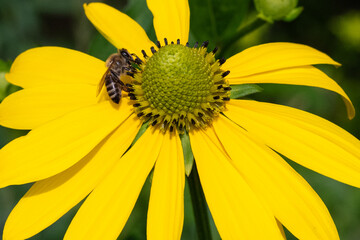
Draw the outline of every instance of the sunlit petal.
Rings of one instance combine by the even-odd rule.
[[[227,106],[228,111],[224,112],[228,117],[255,136],[259,139],[263,140],[265,144],[294,161],[304,166],[324,175],[353,186],[360,187],[360,142],[353,136],[344,130],[332,123],[315,115],[293,108],[280,105],[244,100],[232,100]]]
[[[165,240],[172,239],[176,240],[181,238],[182,229],[184,217],[184,197],[185,175],[183,154],[180,140],[178,136],[167,134],[164,139],[158,159],[156,163],[152,180],[152,184],[147,219],[147,239],[152,240]]]
[[[339,239],[336,228],[326,207],[317,194],[302,177],[298,174],[277,154],[262,143],[251,137],[249,133],[225,117],[221,116],[214,124],[214,128],[219,139],[230,156],[235,167],[254,191],[264,198],[274,213],[275,217],[291,232],[299,239]]]
[[[15,139],[0,150],[0,187],[16,184],[22,184],[40,180],[54,175],[72,166],[87,154],[112,131],[126,119],[131,114],[131,110],[127,100],[123,99],[119,105],[120,111],[108,102],[104,102],[72,112],[33,130],[26,136]]]
[[[44,86],[24,89],[12,94],[3,100],[0,106],[0,124],[5,127],[19,129],[32,129],[44,124],[65,114],[84,107],[95,104],[97,100],[95,96],[95,86],[84,84],[61,84],[63,85]]]
[[[150,128],[144,134],[126,154],[121,158],[108,175],[95,189],[89,196],[83,204],[75,216],[68,229],[64,238],[66,240],[81,239],[96,240],[100,239],[105,240],[113,240],[117,238],[125,224],[134,206],[142,187],[158,156],[163,141],[164,135],[158,131],[153,132]]]
[[[188,41],[190,18],[190,12],[189,7],[188,0],[170,0],[166,1],[158,0],[147,0],[148,6],[152,13],[154,17],[154,25],[157,37],[159,41],[163,41],[166,37],[168,41],[172,41],[176,42],[179,38],[182,44],[184,44]]]
[[[57,84],[80,84],[78,83],[97,85],[106,70],[105,64],[104,62],[89,55],[77,51],[59,47],[40,47],[28,50],[19,55],[12,64],[10,71],[5,77],[11,83],[25,88],[39,86],[47,86]]]
[[[232,79],[270,71],[286,68],[304,66],[318,64],[325,64],[340,65],[324,53],[305,45],[292,43],[278,42],[280,43],[269,43],[251,47],[237,54],[230,58],[224,63],[222,68],[226,70],[230,70]]]
[[[65,171],[54,176],[35,183],[12,211],[6,222],[4,230],[4,239],[26,239],[38,233],[56,221],[89,194],[99,182],[111,171],[113,167],[130,145],[136,134],[140,126],[135,117],[130,117],[110,136],[107,138],[85,157],[81,161]]]
[[[119,11],[114,8],[102,3],[92,3],[88,4],[84,4],[85,13],[88,18],[103,36],[118,49],[124,48],[128,49],[131,53],[135,53],[140,57],[142,49],[148,50],[154,45],[149,39],[146,33],[140,25],[135,21],[125,14]]]
[[[233,166],[230,164],[229,160],[223,151],[219,148],[220,144],[214,134],[212,129],[208,129],[206,134],[201,131],[190,131],[190,137],[191,145],[195,158],[202,187],[204,191],[205,197],[218,230],[222,239],[282,239],[282,237],[274,217],[262,203]]]
[[[303,67],[289,68],[266,72],[248,76],[242,77],[235,77],[231,74],[227,77],[230,84],[258,83],[271,83],[282,84],[301,85],[317,87],[326,89],[337,93],[341,95],[346,105],[348,113],[349,118],[352,119],[355,115],[355,110],[353,105],[351,101],[347,95],[339,85],[333,80],[324,73],[318,69],[312,66],[305,66]]]

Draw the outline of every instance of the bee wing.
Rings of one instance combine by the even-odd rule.
[[[97,96],[100,94],[100,93],[105,83],[105,79],[107,75],[108,74],[110,69],[108,68],[105,73],[102,77],[97,87],[96,97]]]

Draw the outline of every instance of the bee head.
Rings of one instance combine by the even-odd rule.
[[[124,58],[129,61],[134,61],[132,56],[131,55],[128,51],[128,50],[123,48],[119,50],[119,54]]]

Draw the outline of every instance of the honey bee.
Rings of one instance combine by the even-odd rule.
[[[118,104],[120,101],[122,95],[122,91],[130,92],[128,88],[121,79],[122,76],[127,75],[133,75],[136,70],[131,63],[136,62],[131,54],[124,48],[118,50],[118,53],[111,54],[106,61],[106,67],[108,67],[99,84],[97,90],[97,97],[102,89],[105,84],[105,86],[108,94],[110,98],[114,103]]]

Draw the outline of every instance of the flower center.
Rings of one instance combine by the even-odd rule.
[[[225,101],[229,100],[230,92],[230,88],[227,82],[224,78],[230,71],[225,72],[219,68],[225,60],[216,60],[214,56],[215,51],[208,53],[206,47],[208,42],[204,42],[202,46],[193,48],[179,44],[172,44],[161,47],[158,41],[158,52],[154,48],[150,48],[153,54],[150,58],[143,50],[145,60],[139,66],[140,70],[134,76],[134,80],[131,85],[129,95],[131,99],[135,101],[134,107],[137,115],[145,121],[149,121],[152,126],[159,126],[162,131],[168,130],[173,131],[176,127],[181,134],[186,129],[188,131],[193,128],[206,128],[225,106]]]

